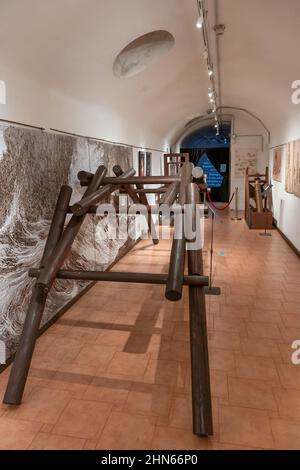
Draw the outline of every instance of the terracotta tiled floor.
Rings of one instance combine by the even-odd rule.
[[[291,343],[300,337],[300,261],[275,230],[270,238],[263,238],[255,231],[249,231],[244,222],[233,222],[226,218],[217,219],[214,274],[214,282],[222,288],[221,297],[207,297],[207,316],[215,435],[209,439],[199,439],[192,434],[188,322],[188,297],[185,289],[183,302],[173,304],[164,300],[164,287],[105,283],[99,283],[38,340],[22,406],[17,409],[0,405],[0,449],[199,449],[300,448],[300,367],[291,364]],[[171,242],[163,241],[156,247],[144,240],[114,268],[120,270],[166,272],[168,264]],[[0,390],[2,398],[9,370],[0,375]],[[208,273],[208,239],[204,254]],[[205,230],[209,234],[209,221]]]

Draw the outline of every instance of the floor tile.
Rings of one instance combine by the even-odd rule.
[[[24,450],[28,448],[40,429],[42,425],[41,423],[37,423],[16,419],[7,419],[1,416],[0,421],[0,450]]]
[[[53,430],[53,434],[63,435],[85,439],[93,439],[99,437],[100,434],[108,418],[111,408],[107,403],[101,403],[93,401],[81,400],[71,400],[71,401],[62,414],[59,419]]]
[[[56,435],[44,433],[39,432],[28,449],[30,450],[81,450],[84,448],[85,440],[83,439],[74,438],[60,435]]]
[[[153,420],[149,417],[142,416],[120,412],[112,412],[104,429],[97,446],[98,451],[99,449],[105,450],[109,449],[114,450],[131,450],[148,449],[150,448],[154,432],[154,427]]]
[[[238,407],[228,407],[220,406],[220,441],[224,443],[257,447],[259,448],[270,449],[274,448],[274,444],[269,419],[265,411],[254,410]]]
[[[66,391],[41,387],[35,387],[14,413],[13,417],[22,420],[35,421],[50,424],[55,424],[66,406],[71,399],[71,395],[69,391]]]

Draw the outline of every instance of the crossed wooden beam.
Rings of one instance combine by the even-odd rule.
[[[72,189],[68,186],[62,186],[58,199],[39,268],[30,270],[29,275],[36,279],[18,348],[3,401],[5,404],[20,405],[22,399],[40,325],[48,294],[56,279],[65,279],[99,281],[154,284],[166,285],[165,297],[171,301],[179,301],[182,297],[183,286],[189,286],[190,334],[192,379],[193,428],[195,434],[201,436],[213,435],[212,412],[208,354],[206,315],[204,287],[209,285],[209,278],[203,275],[202,249],[187,252],[188,262],[188,274],[185,276],[186,243],[194,240],[187,240],[183,234],[181,238],[173,238],[168,274],[121,272],[76,271],[60,270],[70,251],[73,243],[87,214],[97,213],[97,206],[117,189],[127,193],[135,204],[144,204],[148,209],[148,225],[154,244],[159,244],[146,194],[151,193],[158,193],[162,195],[160,203],[171,207],[177,199],[182,208],[189,203],[192,208],[193,226],[196,228],[197,206],[200,202],[197,185],[193,183],[192,171],[194,166],[190,163],[184,163],[179,177],[136,177],[134,168],[125,172],[117,165],[113,170],[116,177],[107,177],[107,168],[100,165],[95,174],[84,172],[78,174],[81,185],[87,188],[81,200],[70,207]],[[163,185],[159,188],[144,189],[144,185]],[[73,214],[68,224],[65,226],[67,214]],[[182,225],[184,222],[183,209],[181,211]]]

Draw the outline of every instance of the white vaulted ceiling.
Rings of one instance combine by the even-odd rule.
[[[162,142],[165,137],[175,135],[193,117],[204,114],[210,106],[207,94],[209,83],[203,52],[202,34],[195,26],[197,18],[196,0],[0,0],[0,64],[27,78],[43,84],[63,95],[99,109],[99,137],[101,124],[105,117],[101,113],[101,109],[109,110],[118,115],[123,122],[146,127],[151,135],[159,136]],[[291,84],[293,80],[300,79],[299,50],[299,38],[300,0],[207,0],[211,41],[214,42],[215,34],[212,28],[216,20],[226,25],[226,31],[220,42],[220,78],[222,103],[229,106],[244,107],[258,116],[272,129],[299,117],[299,108],[291,103]],[[127,78],[117,77],[113,72],[113,64],[118,54],[131,42],[140,36],[156,30],[166,30],[174,36],[176,44],[157,61],[137,75]]]

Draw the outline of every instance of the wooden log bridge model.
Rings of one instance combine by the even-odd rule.
[[[204,287],[208,286],[209,280],[203,274],[202,249],[186,251],[186,244],[194,241],[186,239],[184,233],[178,240],[174,235],[170,260],[169,272],[165,274],[122,272],[65,271],[61,269],[70,252],[73,243],[87,214],[96,212],[97,205],[117,190],[128,193],[134,204],[145,204],[148,208],[148,224],[154,243],[158,243],[146,195],[152,189],[145,189],[144,185],[156,185],[152,192],[161,194],[160,204],[166,204],[170,207],[177,201],[182,210],[187,203],[192,209],[192,224],[196,228],[197,204],[200,204],[198,186],[194,184],[192,175],[193,165],[185,162],[178,177],[136,177],[133,169],[123,172],[119,166],[114,167],[115,177],[107,177],[107,169],[101,165],[94,175],[86,172],[79,172],[78,177],[82,186],[88,186],[81,200],[70,207],[72,189],[68,186],[62,186],[58,199],[43,255],[39,268],[30,271],[29,275],[36,279],[18,348],[4,398],[4,404],[20,405],[24,390],[47,297],[55,279],[63,279],[158,284],[166,285],[165,297],[172,302],[181,300],[183,286],[189,286],[190,336],[192,379],[193,428],[196,435],[208,436],[213,434],[212,415],[209,369],[206,316]],[[188,275],[184,273],[186,253],[188,258]],[[70,211],[73,215],[66,225],[66,217]],[[183,210],[180,211],[181,223],[184,223]]]

